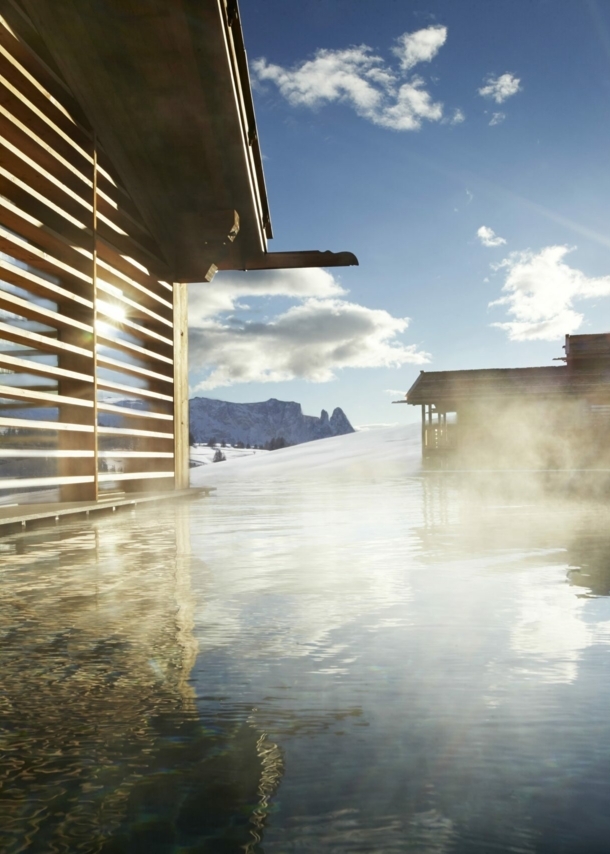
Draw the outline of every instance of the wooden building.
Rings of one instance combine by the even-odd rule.
[[[351,253],[316,252],[270,253],[266,245],[272,231],[237,0],[0,0],[0,455],[0,494],[59,486],[63,501],[97,501],[108,490],[158,490],[188,487],[187,286],[212,288],[215,271],[339,266],[358,263]]]
[[[424,459],[461,467],[545,469],[610,468],[610,334],[593,335],[566,335],[562,365],[529,368],[468,370],[435,372],[422,371],[402,402],[422,407],[422,454]]]

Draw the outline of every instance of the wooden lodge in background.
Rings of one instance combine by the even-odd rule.
[[[610,468],[610,334],[566,335],[562,365],[529,368],[468,370],[435,372],[422,371],[402,402],[422,407],[422,454],[425,461],[458,468],[515,469],[587,469]]]
[[[188,487],[187,285],[210,288],[216,270],[251,270],[357,264],[352,253],[310,252],[270,253],[266,247],[272,231],[237,0],[0,0],[0,498],[14,491],[60,488],[62,501],[96,501],[108,491],[172,490]]]

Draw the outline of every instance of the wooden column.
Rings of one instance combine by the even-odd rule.
[[[189,425],[188,392],[188,287],[185,283],[173,283],[174,353],[174,445],[175,489],[184,489],[189,487]]]
[[[422,421],[421,424],[421,437],[422,457],[426,455],[426,404],[423,404],[421,408]]]
[[[90,220],[91,248],[90,284],[87,289],[91,307],[58,306],[59,311],[68,315],[90,329],[66,328],[58,330],[58,336],[61,341],[90,354],[60,353],[58,359],[58,367],[84,375],[91,375],[91,381],[60,377],[57,384],[58,394],[91,402],[89,407],[65,404],[59,406],[59,421],[89,428],[87,432],[58,431],[58,449],[66,451],[87,451],[90,455],[84,458],[64,457],[59,460],[59,476],[66,478],[90,478],[86,482],[63,484],[60,488],[60,500],[64,502],[85,501],[97,501],[98,494],[97,422],[96,353],[97,340],[96,327],[97,209],[97,158],[96,141],[94,133],[91,148],[92,159],[91,170],[91,216]]]

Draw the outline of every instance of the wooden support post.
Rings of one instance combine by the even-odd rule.
[[[173,283],[174,307],[173,315],[174,319],[174,441],[175,489],[181,489],[189,488],[189,425],[188,392],[188,286],[184,283]]]
[[[422,404],[421,411],[422,418],[421,429],[421,435],[422,457],[426,456],[426,404]]]
[[[76,319],[90,328],[93,332],[86,332],[76,328],[58,329],[58,337],[62,342],[77,346],[89,352],[90,356],[59,352],[58,367],[91,376],[91,381],[59,378],[57,385],[59,395],[91,401],[93,405],[89,407],[62,404],[59,408],[59,421],[88,426],[92,429],[88,432],[58,432],[58,449],[93,452],[91,456],[83,458],[67,458],[59,460],[59,475],[64,477],[85,476],[92,478],[89,482],[63,485],[60,489],[61,502],[86,501],[96,501],[98,496],[97,412],[96,319],[97,217],[97,145],[94,133],[92,148],[92,197],[91,229],[92,233],[90,275],[91,279],[86,296],[91,303],[91,308],[67,306],[63,309],[58,301],[58,311]]]

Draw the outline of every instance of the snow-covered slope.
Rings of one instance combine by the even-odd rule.
[[[302,414],[301,404],[273,399],[264,402],[250,403],[235,403],[199,397],[189,400],[189,422],[191,435],[196,443],[204,443],[212,439],[232,444],[239,442],[246,444],[264,445],[274,439],[282,437],[290,445],[353,432],[353,428],[341,408],[336,408],[330,417],[324,409],[319,418]]]
[[[316,477],[321,470],[333,470],[339,475],[344,476],[365,471],[373,476],[402,472],[414,472],[419,469],[421,457],[419,425],[410,425],[359,432],[312,442],[253,456],[229,459],[225,462],[200,467],[191,470],[191,485],[196,486],[209,485],[248,478],[260,478],[284,479]]]

